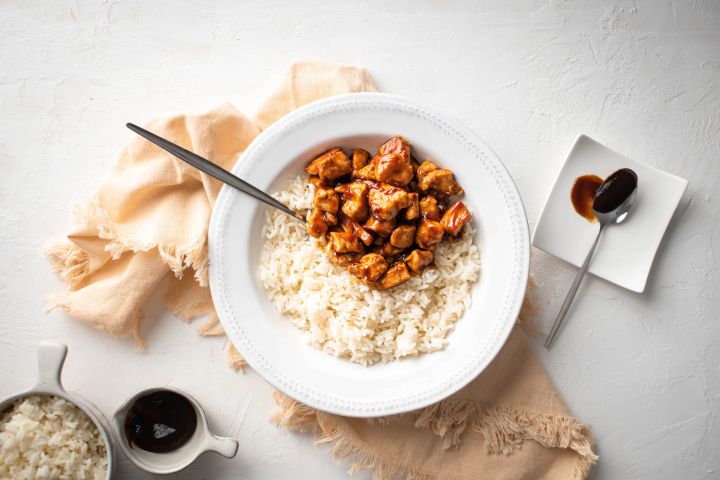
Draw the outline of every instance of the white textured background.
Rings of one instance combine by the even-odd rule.
[[[510,2],[376,1],[352,2],[270,0],[253,2],[106,1],[102,2],[4,0],[0,8],[0,396],[30,385],[34,376],[34,348],[43,339],[66,341],[71,349],[64,377],[66,386],[94,401],[109,416],[127,396],[150,384],[171,384],[188,390],[205,404],[214,428],[241,439],[239,454],[232,463],[209,454],[176,479],[344,478],[346,465],[336,465],[324,448],[313,448],[310,438],[278,430],[267,422],[271,390],[251,372],[238,377],[226,368],[220,340],[198,338],[192,328],[164,313],[157,301],[150,306],[145,330],[150,349],[138,353],[131,341],[109,338],[56,312],[44,315],[43,296],[62,288],[40,253],[42,244],[65,233],[71,224],[71,204],[88,197],[130,134],[123,124],[174,111],[203,110],[227,99],[251,114],[291,61],[301,57],[317,57],[369,67],[381,90],[404,94],[437,107],[469,124],[498,154],[518,182],[532,228],[559,167],[577,134],[584,132],[624,154],[689,179],[689,189],[663,242],[646,293],[640,296],[593,278],[586,281],[556,348],[549,355],[533,344],[573,413],[592,426],[601,459],[592,476],[595,480],[720,478],[720,271],[720,3],[716,0],[672,1],[514,1]],[[547,331],[576,270],[536,250],[533,260],[542,312],[538,325]],[[123,458],[118,479],[148,479]]]

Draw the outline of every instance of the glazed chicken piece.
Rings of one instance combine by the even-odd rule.
[[[416,174],[417,179],[420,184],[426,177],[431,171],[435,171],[439,169],[437,165],[430,161],[424,161],[417,167]],[[418,186],[422,189],[420,185]]]
[[[395,247],[402,249],[410,247],[413,243],[415,238],[416,227],[413,225],[402,225],[394,230],[390,237],[390,244]]]
[[[365,246],[369,246],[373,243],[374,237],[367,231],[356,221],[348,217],[344,217],[342,221],[342,225],[345,230],[353,234],[362,241]]]
[[[329,255],[329,259],[332,264],[345,267],[357,262],[360,256],[359,254],[351,253],[332,253]]]
[[[390,235],[393,231],[395,227],[395,222],[392,220],[381,220],[373,216],[371,216],[367,221],[364,226],[365,229],[373,232],[380,237],[386,237]]]
[[[418,181],[418,185],[421,191],[426,192],[432,190],[445,195],[460,195],[465,192],[460,185],[456,182],[452,173],[449,169],[440,169],[433,163],[429,161],[425,161],[417,169],[416,177]]]
[[[336,225],[338,221],[337,216],[336,214],[329,212],[323,212],[323,217],[326,223],[330,226]]]
[[[443,226],[440,222],[425,218],[419,222],[416,233],[415,241],[420,248],[427,250],[433,250],[439,244],[442,239],[444,232]]]
[[[338,253],[362,253],[364,249],[360,239],[350,232],[341,231],[339,232],[331,232],[329,235],[328,245],[331,251]]]
[[[394,247],[390,242],[379,245],[376,246],[372,249],[373,253],[377,253],[388,259],[392,259],[403,251],[403,248]]]
[[[427,178],[433,190],[445,195],[462,195],[464,191],[454,178],[453,173],[447,169],[441,169],[429,173]]]
[[[368,253],[360,258],[359,262],[353,264],[349,266],[349,272],[358,277],[368,284],[376,281],[388,270],[388,263],[381,255],[374,253]]]
[[[306,173],[313,175],[318,175],[322,181],[334,180],[339,178],[352,172],[352,162],[344,153],[341,148],[334,148],[322,154],[313,160],[305,169]]]
[[[403,218],[407,221],[411,221],[416,219],[420,216],[419,199],[419,194],[413,192],[408,194],[410,198],[410,204],[403,213]]]
[[[424,268],[432,262],[433,258],[433,253],[429,251],[417,249],[411,252],[410,254],[405,257],[405,262],[410,269],[416,274],[420,274]]]
[[[428,195],[419,201],[420,216],[431,220],[440,221],[441,219],[441,211],[438,204],[437,199],[432,195]]]
[[[352,155],[352,167],[353,171],[362,169],[368,164],[369,160],[369,153],[362,149],[354,149]]]
[[[325,212],[329,212],[333,214],[337,213],[339,206],[339,198],[336,192],[331,188],[316,187],[313,202],[313,207]]]
[[[452,236],[456,236],[467,222],[472,218],[472,215],[464,205],[462,201],[457,201],[452,206],[447,209],[441,219],[441,223],[446,232]]]
[[[393,187],[387,188],[383,186],[379,188],[372,188],[368,195],[368,199],[371,210],[374,216],[382,220],[391,220],[395,218],[400,210],[409,206],[411,202],[408,192],[402,189]]]
[[[406,139],[401,136],[395,136],[387,141],[379,147],[378,152],[378,156],[381,156],[389,154],[394,154],[401,155],[410,159],[410,145]]]
[[[370,181],[377,181],[376,170],[377,163],[378,159],[375,158],[362,168],[353,170],[352,174],[352,178]]]
[[[411,182],[413,178],[413,169],[408,158],[404,158],[399,155],[389,154],[379,158],[376,169],[376,176],[378,181],[398,186],[405,186]]]
[[[308,183],[316,188],[323,188],[325,187],[325,183],[319,177],[315,175],[311,175],[308,180]]]
[[[405,282],[410,279],[410,274],[404,262],[400,261],[388,269],[384,276],[379,280],[378,285],[381,289],[387,289],[392,288]]]
[[[368,187],[365,183],[359,182],[353,182],[345,184],[339,185],[335,188],[336,192],[341,193],[343,202],[341,209],[344,214],[358,222],[362,222],[366,220],[369,214],[368,193]]]
[[[306,227],[307,233],[313,237],[318,238],[322,237],[327,231],[329,226],[324,216],[324,212],[323,212],[317,208],[313,208],[308,218]]]
[[[381,146],[378,152],[377,158],[376,175],[378,181],[398,186],[404,186],[408,184],[412,181],[414,173],[410,158],[410,146],[404,138],[400,137],[394,137]]]

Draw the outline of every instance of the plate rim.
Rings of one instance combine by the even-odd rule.
[[[225,297],[224,285],[220,276],[221,269],[213,259],[222,257],[218,240],[222,228],[221,221],[232,198],[232,188],[224,184],[213,207],[208,234],[208,243],[210,263],[209,276],[211,293],[218,316],[231,342],[248,363],[260,376],[274,387],[301,402],[323,411],[353,417],[372,417],[403,413],[430,405],[446,398],[467,385],[489,365],[506,342],[516,322],[524,297],[529,273],[530,253],[530,235],[526,212],[517,187],[506,167],[491,148],[459,120],[404,96],[373,92],[364,92],[333,96],[310,103],[291,112],[274,123],[257,136],[238,159],[232,169],[233,173],[240,176],[252,166],[252,161],[242,161],[257,154],[267,142],[284,130],[296,127],[329,109],[360,107],[377,108],[400,108],[406,113],[412,112],[427,121],[432,120],[436,126],[441,126],[466,148],[472,151],[492,168],[494,179],[500,187],[501,196],[508,205],[508,210],[517,218],[510,224],[514,234],[515,260],[511,275],[515,287],[506,296],[503,317],[496,328],[496,341],[458,371],[465,372],[458,380],[443,385],[442,391],[434,393],[412,394],[394,400],[390,403],[378,401],[343,401],[337,398],[329,402],[318,400],[327,394],[318,392],[321,397],[314,397],[307,394],[304,387],[295,387],[282,382],[265,367],[257,356],[255,347],[242,337],[239,327],[231,328],[224,319],[231,317]]]

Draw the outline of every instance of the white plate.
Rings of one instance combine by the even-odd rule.
[[[267,208],[228,187],[223,187],[213,211],[209,232],[210,280],[213,299],[221,322],[230,339],[252,368],[270,383],[293,398],[318,409],[347,416],[370,417],[406,412],[437,402],[466,385],[490,363],[505,341],[515,321],[524,296],[529,266],[529,238],[526,218],[520,198],[511,178],[494,153],[470,131],[458,122],[405,98],[377,93],[338,96],[310,104],[289,114],[258,136],[234,167],[234,173],[265,191],[274,191],[285,186],[316,155],[334,146],[359,147],[374,151],[391,136],[403,134],[411,143],[418,159],[434,159],[453,170],[466,191],[466,202],[474,212],[482,263],[481,278],[473,290],[473,302],[449,338],[449,345],[444,351],[367,367],[336,358],[303,343],[300,332],[274,310],[258,279],[258,260],[262,242],[260,233]]]
[[[595,238],[599,224],[589,222],[575,212],[570,200],[570,191],[577,177],[588,174],[594,174],[602,178],[621,168],[630,168],[638,174],[638,193],[630,214],[621,225],[608,227],[604,232],[589,268],[590,273],[635,292],[643,292],[659,244],[687,185],[686,180],[627,158],[585,135],[580,135],[571,150],[561,170],[540,216],[533,235],[533,245],[574,265],[581,266]]]

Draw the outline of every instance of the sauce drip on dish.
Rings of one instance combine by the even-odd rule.
[[[373,158],[366,150],[356,149],[348,156],[340,147],[328,150],[311,161],[304,170],[311,176],[308,181],[314,188],[313,208],[308,216],[307,233],[313,237],[326,239],[330,260],[337,265],[346,266],[349,272],[373,288],[382,289],[392,288],[409,280],[412,274],[421,274],[424,269],[433,266],[434,252],[444,238],[455,239],[462,235],[465,224],[473,217],[462,201],[454,199],[465,193],[451,171],[427,160],[419,164],[411,154],[410,144],[402,137],[396,136],[384,143]]]
[[[134,445],[143,450],[155,453],[167,453],[178,449],[187,443],[192,437],[197,427],[197,414],[194,407],[187,398],[175,392],[166,390],[160,390],[142,396],[135,400],[126,415],[124,425],[124,433],[131,449]]]
[[[574,183],[570,195],[572,204],[576,212],[585,219],[591,222],[595,222],[596,218],[593,211],[593,204],[595,199],[595,195],[598,189],[603,182],[603,179],[595,175],[584,175],[577,178]]]

